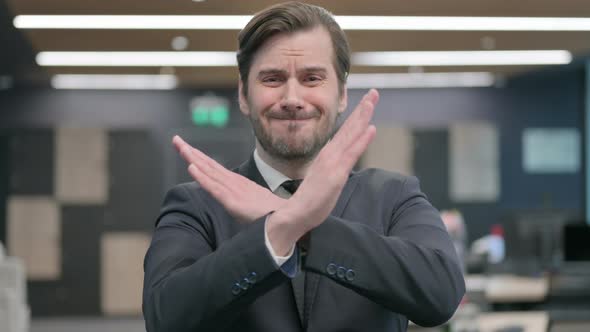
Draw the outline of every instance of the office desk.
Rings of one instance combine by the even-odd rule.
[[[490,303],[520,303],[541,302],[546,298],[549,291],[549,278],[545,276],[539,277],[526,277],[504,274],[502,275],[483,276],[481,275],[466,275],[466,280],[467,292],[484,292],[486,300]]]
[[[523,328],[523,332],[544,332],[548,331],[549,323],[549,316],[547,312],[541,311],[528,311],[524,312],[505,312],[481,313],[478,317],[479,332],[494,332],[500,329],[512,326],[519,326]]]

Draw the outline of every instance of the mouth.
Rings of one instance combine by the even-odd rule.
[[[313,124],[313,117],[308,117],[306,118],[270,118],[270,125],[281,131],[285,130],[291,134],[302,131],[305,128],[312,128]]]
[[[313,117],[309,117],[305,118],[271,118],[270,120],[279,126],[285,126],[292,130],[298,128],[306,127],[307,126],[311,124],[314,119]]]
[[[315,118],[315,116],[313,115],[299,114],[280,114],[278,115],[271,115],[270,118],[271,120],[280,121],[304,121],[309,120]]]
[[[314,118],[309,117],[311,118],[295,118],[297,119],[289,118],[271,118],[272,121],[287,122],[291,122],[298,123],[308,121]]]
[[[319,118],[320,114],[317,110],[313,110],[305,111],[301,110],[295,111],[286,111],[283,110],[279,111],[272,111],[267,114],[269,119],[275,121],[284,121],[301,122],[314,119]]]

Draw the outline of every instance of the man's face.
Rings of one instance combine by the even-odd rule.
[[[239,94],[241,111],[249,117],[260,146],[271,156],[283,160],[311,160],[332,136],[336,126],[337,115],[346,109],[347,96],[345,88],[340,92],[333,60],[333,50],[330,35],[324,27],[318,27],[290,34],[280,34],[269,39],[258,51],[254,58],[248,77],[248,94],[244,97],[241,80]]]

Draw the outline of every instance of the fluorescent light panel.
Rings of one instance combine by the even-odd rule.
[[[117,67],[121,66],[130,67],[170,66],[181,67],[220,66],[237,66],[236,52],[40,52],[36,57],[37,63],[41,66],[104,66]]]
[[[370,66],[465,66],[510,65],[535,65],[566,64],[571,62],[572,56],[570,52],[563,50],[546,50],[536,51],[522,50],[520,51],[432,51],[414,52],[410,51],[392,52],[362,52],[354,53],[352,57],[352,61],[355,65]]]
[[[376,30],[475,31],[590,31],[590,18],[578,17],[466,17],[440,16],[336,16],[337,21],[344,30]],[[21,29],[137,29],[228,30],[241,30],[253,16],[246,15],[17,15],[13,21],[14,26]]]
[[[241,15],[198,15],[194,16],[184,15],[19,15],[14,18],[13,23],[16,28],[27,29],[155,29],[210,30],[241,30],[253,16]]]
[[[359,30],[398,30],[451,31],[590,31],[590,18],[539,17],[473,17],[417,16],[341,16],[336,18],[342,29]]]
[[[72,89],[111,90],[168,90],[176,88],[178,84],[177,78],[173,75],[101,75],[65,74],[60,74],[52,77],[51,82],[51,86],[56,89]]]
[[[437,51],[415,52],[359,52],[352,55],[353,65],[372,66],[441,66],[532,65],[565,64],[571,62],[572,56],[570,52],[563,50],[551,50],[547,51]],[[183,67],[216,66],[237,66],[236,52],[40,52],[35,59],[40,66],[98,66],[117,67],[121,66],[132,67],[168,66]]]
[[[488,87],[493,86],[495,82],[495,78],[493,74],[486,72],[452,72],[448,73],[386,73],[364,74],[350,74],[347,83],[347,87],[352,89],[359,88],[434,88],[457,87]]]

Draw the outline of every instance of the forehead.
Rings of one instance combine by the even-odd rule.
[[[282,33],[268,39],[258,51],[254,58],[251,70],[259,70],[268,67],[283,67],[293,62],[298,66],[327,66],[332,68],[333,60],[333,50],[331,38],[329,33],[322,25],[311,29],[295,32],[290,34]]]

